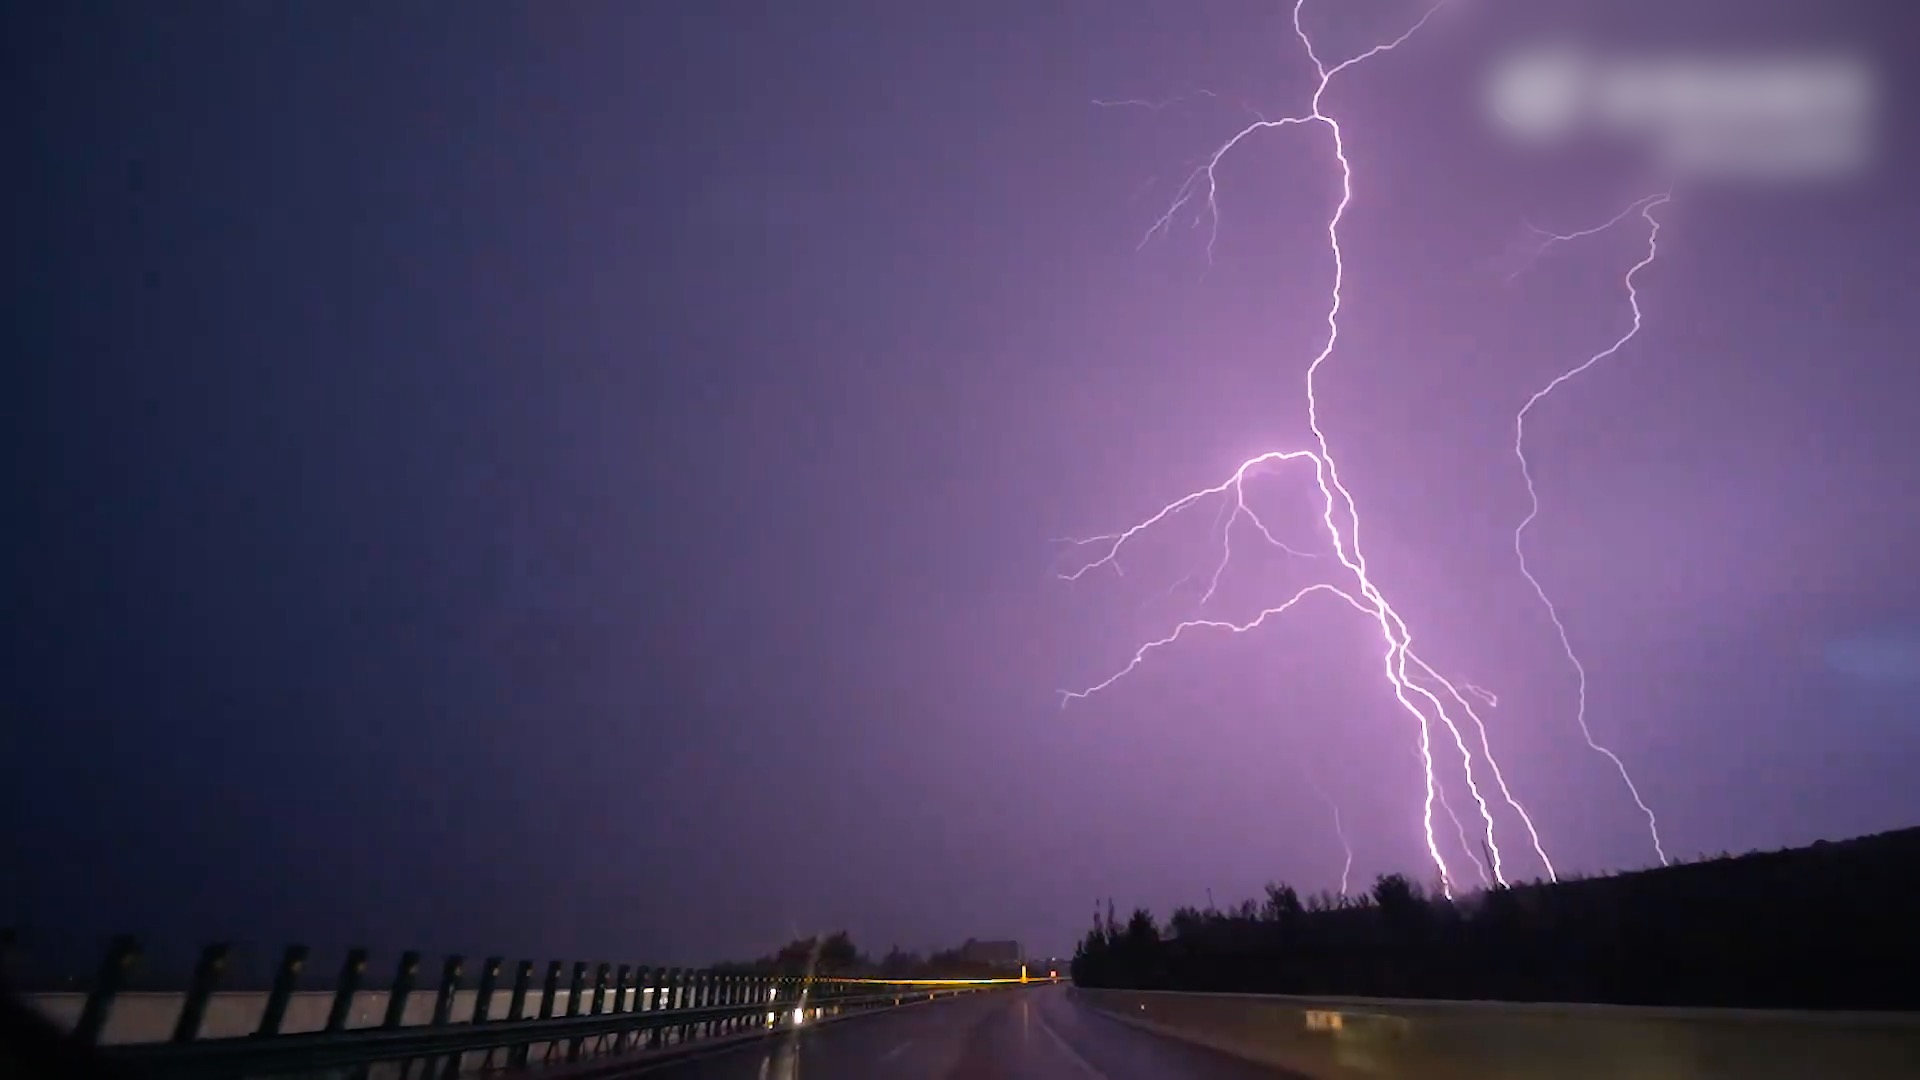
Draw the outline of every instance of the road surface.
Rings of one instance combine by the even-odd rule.
[[[1089,1080],[1285,1080],[1283,1074],[1133,1028],[1071,999],[1063,985],[971,995],[840,1020],[644,1070],[647,1080]]]

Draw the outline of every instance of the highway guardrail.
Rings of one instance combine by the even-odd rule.
[[[203,949],[184,990],[154,992],[125,988],[141,957],[137,942],[119,937],[84,991],[24,993],[19,997],[73,1040],[142,1076],[212,1078],[329,1075],[362,1078],[393,1076],[443,1080],[476,1071],[675,1052],[694,1045],[804,1027],[858,1011],[891,1007],[1020,983],[1016,980],[889,980],[759,974],[577,962],[551,962],[538,984],[533,961],[520,961],[509,975],[504,959],[492,956],[470,971],[461,956],[446,956],[436,979],[422,986],[420,953],[402,953],[388,986],[367,988],[368,951],[351,949],[328,990],[300,990],[310,951],[299,945],[284,950],[267,990],[221,989],[232,952],[222,944]]]

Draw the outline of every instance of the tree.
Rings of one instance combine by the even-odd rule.
[[[926,966],[923,960],[916,954],[902,950],[896,945],[891,947],[879,964],[880,977],[902,979],[919,977],[925,972]]]
[[[1281,883],[1268,883],[1266,887],[1266,898],[1261,910],[1261,917],[1266,921],[1280,923],[1289,923],[1297,919],[1303,911],[1302,904],[1296,891],[1289,885]]]
[[[1204,917],[1200,911],[1190,906],[1182,906],[1174,911],[1169,921],[1169,935],[1176,939],[1190,939],[1197,936],[1204,922]]]
[[[848,933],[842,929],[829,936],[820,946],[817,969],[820,973],[842,974],[852,972],[859,966],[860,956]]]
[[[1161,938],[1157,923],[1149,910],[1143,907],[1133,910],[1125,929],[1125,941],[1128,947],[1141,953],[1148,952],[1160,944]]]

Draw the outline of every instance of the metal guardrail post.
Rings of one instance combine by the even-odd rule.
[[[489,1018],[490,1006],[502,969],[503,957],[488,957],[483,965],[470,1023],[477,1025],[487,1022]],[[457,1074],[462,1057],[455,1057],[449,1061],[450,1074],[442,1080],[452,1080],[452,1076]],[[489,1048],[484,1051],[480,1066],[483,1070],[492,1065],[493,1049]]]
[[[701,1009],[704,996],[706,979],[705,973],[698,969],[690,969],[687,974],[685,1006],[690,1012]],[[703,1025],[696,1022],[682,1026],[682,1037],[684,1041],[694,1041],[701,1037]]]
[[[602,961],[597,968],[595,976],[595,987],[592,1012],[597,1015],[613,1011],[610,996],[611,987],[610,980],[611,964]],[[607,1036],[603,1034],[595,1039],[595,1053],[603,1053],[606,1047]]]
[[[560,987],[560,980],[564,965],[562,961],[554,960],[549,963],[544,981],[542,999],[538,1015],[540,1020],[548,1020],[554,1018]],[[524,1065],[531,1048],[531,1043],[522,1050],[519,1064]],[[550,1057],[553,1049],[552,1044],[547,1043],[543,1057]]]
[[[485,1022],[489,1019],[490,1003],[495,991],[503,963],[503,957],[487,957],[482,967],[481,976],[476,992],[474,1009],[471,1018],[471,1022],[477,1024]]]
[[[659,1013],[660,1009],[666,1009],[666,983],[670,977],[670,970],[659,967],[650,970],[646,980],[653,991],[652,1004],[648,1013]],[[666,1038],[666,1027],[650,1023],[647,1027],[647,1047],[658,1050]]]
[[[490,1006],[504,959],[497,957],[487,957],[482,967],[470,1023],[477,1025],[487,1022]],[[457,1053],[447,1057],[440,1080],[454,1080],[460,1074],[465,1053]],[[480,1067],[484,1069],[491,1065],[493,1050],[489,1047],[483,1054]],[[453,994],[457,994],[457,971],[449,999],[450,1006]]]
[[[463,958],[458,955],[448,955],[443,964],[443,970],[434,1001],[431,1026],[443,1027],[451,1023],[454,1000],[463,971]],[[448,1056],[444,1068],[445,1073],[449,1076],[457,1075],[461,1054],[456,1053]],[[421,1076],[429,1080],[433,1077],[436,1058],[430,1056],[423,1062]],[[402,1061],[401,1073],[403,1078],[407,1075],[412,1062]]]
[[[137,941],[129,936],[116,936],[110,943],[72,1035],[73,1039],[83,1045],[90,1046],[97,1044],[106,1024],[114,1002],[129,972],[138,959],[139,951]]]
[[[682,970],[679,992],[676,998],[676,1007],[683,1012],[690,1012],[698,1008],[699,974],[698,969],[688,968]],[[682,1043],[690,1041],[696,1037],[697,1025],[686,1021],[676,1026],[678,1041]]]
[[[534,965],[531,960],[522,960],[518,966],[508,1017],[508,1021],[518,1021],[525,1018],[527,998],[531,983]],[[510,1048],[507,1056],[509,1067],[522,1069],[526,1064],[531,1044],[521,1043]],[[558,977],[550,971],[549,983]]]
[[[569,1017],[581,1016],[584,1003],[586,974],[589,966],[587,962],[579,961],[574,964],[569,986],[567,1007],[565,1015]]]
[[[402,954],[396,972],[395,978],[389,993],[382,1027],[389,1029],[402,1027],[406,1004],[417,977],[420,955],[417,951],[408,950]]]
[[[530,987],[534,965],[531,960],[522,960],[517,965],[515,979],[511,993],[507,1020],[516,1021],[524,1018],[526,999]]]
[[[349,950],[336,986],[334,999],[331,1005],[325,1031],[337,1032],[345,1029],[351,1010],[353,1000],[365,971],[368,953],[364,947]]]
[[[679,976],[674,1000],[676,1010],[684,1013],[693,1007],[695,985],[697,972],[692,968],[679,969]],[[678,1042],[683,1043],[689,1041],[691,1034],[691,1025],[682,1021],[675,1029]]]
[[[703,971],[702,976],[702,1008],[711,1009],[717,1004],[722,977],[711,971]],[[702,1037],[711,1037],[718,1032],[718,1020],[710,1019],[700,1025]]]
[[[583,1014],[586,974],[589,964],[583,961],[577,961],[574,965],[569,987],[567,1010],[565,1015],[570,1018],[578,1017]],[[578,1061],[583,1040],[575,1037],[568,1045],[567,1058],[569,1062]],[[546,1056],[549,1060],[553,1055],[555,1047],[550,1042]]]
[[[463,971],[463,956],[451,955],[445,959],[441,980],[435,1002],[432,1023],[437,1026],[451,1023],[453,1005]]]
[[[592,998],[588,999],[585,986],[588,963],[579,961],[575,966],[573,982],[574,989],[570,997],[568,1016],[598,1015],[604,1000],[604,985],[606,980],[607,964],[601,963],[595,971]],[[586,1040],[581,1036],[570,1041],[567,1058],[569,1062],[579,1061]]]
[[[694,968],[675,969],[676,977],[673,998],[673,1007],[676,1012],[686,1012],[691,1005],[694,975]],[[690,1029],[688,1024],[683,1022],[674,1026],[675,1042],[683,1044],[689,1040]]]
[[[625,1014],[634,1010],[629,1007],[629,981],[632,970],[631,964],[619,964],[614,977],[614,987],[612,1013]],[[616,1034],[613,1041],[613,1053],[623,1053],[627,1046],[629,1031],[623,1027]],[[631,1003],[637,1006],[637,1001]]]
[[[634,990],[632,1011],[637,1012],[649,1011],[652,1007],[649,994],[655,980],[654,969],[643,965],[636,968],[634,976]]]
[[[282,956],[255,1035],[263,1037],[279,1034],[293,993],[297,987],[298,978],[304,967],[309,953],[308,946],[296,944],[287,947]]]
[[[203,1023],[208,1002],[215,990],[226,967],[231,947],[223,942],[204,946],[198,960],[172,1035],[172,1041],[178,1043],[191,1041],[197,1037]]]
[[[713,991],[713,978],[710,972],[701,971],[696,973],[693,1008],[697,1010],[705,1009],[710,1005]],[[713,1032],[710,1020],[694,1024],[691,1036],[696,1039],[708,1037]]]
[[[384,1030],[403,1027],[407,1002],[417,978],[420,956],[419,952],[410,950],[403,953],[397,966],[395,976],[388,993],[387,1005],[381,1026]],[[370,1067],[363,1065],[352,1073],[359,1080],[365,1080],[370,1074]],[[411,1066],[411,1059],[401,1061],[401,1074],[403,1080]]]
[[[560,978],[564,962],[556,960],[550,962],[545,976],[542,999],[538,1015],[541,1020],[551,1019],[554,1014],[555,1003],[559,992]]]

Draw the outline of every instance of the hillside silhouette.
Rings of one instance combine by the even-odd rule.
[[[1077,949],[1072,969],[1076,984],[1092,987],[1317,995],[1762,1008],[1879,1010],[1920,1008],[1920,862],[1920,827],[1808,847],[1721,857],[1617,875],[1515,885],[1447,898],[1400,875],[1381,876],[1368,894],[1306,898],[1280,883],[1231,910],[1180,908],[1163,926],[1144,908],[1119,921],[1110,902]]]

